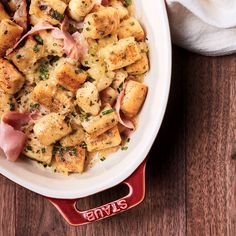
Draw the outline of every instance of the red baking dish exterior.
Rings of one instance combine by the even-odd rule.
[[[129,188],[129,193],[125,196],[119,199],[98,207],[84,211],[77,209],[76,205],[79,199],[63,199],[47,198],[58,210],[64,218],[69,224],[74,226],[78,226],[101,220],[118,214],[128,210],[136,206],[142,202],[145,196],[145,179],[146,159],[135,171],[131,176],[120,184],[126,184]]]

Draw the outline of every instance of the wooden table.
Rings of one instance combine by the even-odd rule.
[[[236,236],[236,154],[236,128],[236,55],[212,58],[196,55],[179,48],[174,48],[172,83],[167,111],[161,130],[151,151],[147,169],[147,184],[146,197],[143,203],[134,209],[115,217],[93,224],[77,228],[69,226],[50,203],[42,197],[23,188],[0,176],[0,236],[6,236],[17,235],[21,236],[48,235],[60,235],[103,236],[109,235],[116,236],[133,236],[153,235],[158,236],[181,235],[215,235],[219,236],[228,235]],[[84,208],[114,199],[118,194],[119,190],[113,190],[83,200],[80,204]]]

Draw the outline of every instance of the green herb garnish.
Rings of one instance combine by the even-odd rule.
[[[38,46],[38,44],[37,44],[33,47],[33,51],[36,53],[38,53],[40,50]]]
[[[132,0],[124,0],[124,3],[127,8],[128,6],[132,5]]]
[[[115,109],[108,109],[110,110],[106,110],[102,112],[102,115],[106,115],[111,113],[115,111]]]
[[[129,149],[127,148],[129,147],[125,146],[120,148],[122,149],[120,150],[125,151]]]
[[[105,157],[101,157],[100,159],[101,161],[105,161],[107,159]]]
[[[79,146],[82,148],[86,149],[87,148],[87,144],[84,142],[82,142]]]
[[[45,80],[49,79],[49,72],[48,65],[44,62],[42,62],[39,67],[39,74],[40,72],[39,80]]]
[[[52,9],[51,9],[49,13],[50,17],[51,17],[59,21],[62,21],[64,18],[64,16],[57,11]]]
[[[43,45],[43,40],[39,35],[35,35],[34,37],[35,41],[37,41],[38,44]]]

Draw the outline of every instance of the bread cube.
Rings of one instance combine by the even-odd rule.
[[[82,127],[79,128],[72,133],[68,135],[62,139],[61,138],[60,144],[65,147],[69,147],[79,145],[83,142],[85,141],[85,133]]]
[[[20,38],[22,33],[23,33],[23,28],[18,25],[10,20],[8,19],[2,19],[0,23],[0,57],[4,56],[7,50],[7,49],[12,48],[15,44]]]
[[[118,69],[120,70],[116,70],[115,73],[115,77],[113,81],[111,87],[120,92],[123,88],[124,83],[126,78],[128,77],[128,73],[123,69]]]
[[[58,83],[67,89],[73,92],[75,92],[80,88],[81,84],[82,84],[86,81],[87,77],[87,73],[74,65],[68,62],[64,61],[59,61],[56,66],[54,71],[53,76],[57,81]]]
[[[86,16],[84,22],[83,35],[87,38],[98,39],[106,36],[116,31],[119,25],[120,21],[120,20],[118,12],[115,8],[109,7],[107,7],[97,12],[91,13]]]
[[[28,133],[27,136],[28,137],[23,153],[25,156],[37,161],[41,162],[44,164],[50,164],[52,159],[52,155],[53,147],[52,145],[48,146],[42,145],[37,138],[34,133]]]
[[[71,147],[69,150],[68,148],[63,150],[63,149],[59,152],[57,152],[54,160],[52,165],[56,170],[56,171],[60,172],[64,174],[75,173],[82,173],[84,169],[85,160],[86,156],[86,150],[78,146],[74,146],[76,147]]]
[[[76,21],[81,21],[81,18],[85,16],[91,11],[94,6],[96,1],[94,0],[71,0],[69,3],[68,10],[70,17]]]
[[[108,104],[106,104],[105,108],[101,111],[99,115],[94,117],[90,117],[81,123],[85,131],[94,137],[98,136],[115,126],[118,122],[118,118],[117,114],[113,108]]]
[[[0,120],[2,116],[5,112],[14,111],[17,109],[17,104],[15,99],[14,96],[11,95],[6,93],[2,90],[0,90]]]
[[[146,53],[141,53],[141,59],[130,65],[126,67],[126,70],[129,74],[134,75],[138,75],[146,73],[149,69],[149,62],[148,57]]]
[[[40,0],[32,0],[30,6],[29,13],[32,17],[33,14],[36,18],[41,20],[42,21],[46,21],[54,25],[56,25],[63,21],[64,17],[65,9],[66,11],[67,6],[63,1],[59,0],[44,0],[44,2],[43,6]]]
[[[132,17],[129,18],[121,22],[120,26],[117,32],[118,34],[118,38],[121,39],[130,37],[134,37],[137,41],[141,41],[145,39],[145,35],[144,31],[142,27],[136,18]]]
[[[51,113],[49,114],[44,116],[38,120],[36,122],[33,129],[36,136],[40,142],[41,144],[46,145],[48,146],[64,137],[69,134],[72,130],[70,126],[70,125],[65,122],[65,117],[57,113]]]
[[[35,87],[32,93],[32,99],[37,102],[38,102],[42,105],[49,109],[51,109],[53,106],[54,97],[55,97],[57,91],[57,87],[52,83],[49,81],[40,81]]]
[[[22,87],[25,81],[25,79],[23,75],[19,72],[15,68],[10,62],[4,59],[0,58],[0,86],[6,93],[10,94],[14,94],[18,92]]]
[[[96,63],[87,71],[89,75],[93,80],[94,78],[93,84],[95,84],[99,92],[110,86],[113,80],[113,78],[107,75],[109,74],[106,73],[106,69],[104,65],[102,64]]]
[[[102,103],[105,104],[109,103],[112,106],[115,102],[118,96],[118,91],[110,87],[109,87],[105,89],[101,92],[101,94],[100,95]]]
[[[129,38],[122,39],[120,40],[116,43],[108,45],[104,48],[100,49],[99,53],[101,57],[102,58],[103,58],[107,66],[108,70],[114,70],[122,68],[134,63],[135,62],[141,58],[141,55],[139,51],[138,46],[133,37],[129,37]]]
[[[121,111],[128,117],[134,117],[140,110],[145,100],[148,89],[146,85],[135,81],[129,80],[126,87],[125,92],[125,94],[121,102]]]
[[[93,83],[89,82],[85,82],[82,87],[77,90],[76,97],[76,101],[78,105],[84,112],[92,115],[96,115],[99,113],[101,104],[98,91],[96,87]]]
[[[10,19],[10,17],[6,12],[1,2],[0,4],[0,21],[6,19]]]
[[[128,17],[129,13],[126,7],[125,8],[121,1],[117,0],[110,0],[110,1],[109,5],[115,8],[116,9],[117,9],[119,16],[121,20],[127,17]]]
[[[33,37],[29,36],[24,46],[15,50],[11,53],[8,55],[8,59],[11,60],[18,69],[25,74],[29,73],[30,71],[34,70],[35,66],[35,63],[40,59],[45,56],[45,49],[44,45],[41,45],[36,42]]]
[[[97,151],[113,147],[120,145],[121,141],[121,139],[119,131],[117,126],[116,126],[111,129],[97,137],[92,136],[88,134],[86,134],[86,139],[87,149],[90,153],[91,152]]]

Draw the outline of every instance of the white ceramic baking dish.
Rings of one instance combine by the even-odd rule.
[[[171,69],[171,46],[169,28],[164,0],[136,0],[136,15],[142,23],[146,31],[150,49],[150,71],[145,78],[145,82],[149,88],[147,99],[140,115],[139,127],[132,137],[127,151],[120,151],[108,157],[105,161],[98,163],[88,171],[81,175],[75,174],[65,177],[58,174],[51,173],[39,168],[30,161],[21,160],[14,163],[8,162],[1,154],[0,161],[0,173],[16,183],[28,189],[44,196],[49,197],[56,207],[61,211],[68,222],[75,225],[82,224],[110,216],[134,206],[138,204],[143,199],[145,190],[144,185],[144,174],[145,164],[140,165],[145,159],[154,141],[160,127],[166,107],[169,92]],[[112,187],[127,179],[130,175],[131,177],[126,182],[130,188],[130,194],[120,202],[116,202],[116,207],[101,213],[101,209],[96,213],[97,208],[92,212],[82,212],[78,218],[79,211],[75,209],[76,199],[90,195]],[[69,201],[57,199],[74,199]],[[139,170],[134,172],[139,166]]]

